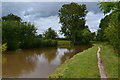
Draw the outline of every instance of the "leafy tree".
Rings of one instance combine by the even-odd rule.
[[[43,34],[43,36],[47,39],[55,39],[57,36],[57,34],[51,27],[47,29]]]
[[[100,28],[97,32],[97,41],[107,41],[107,40],[104,30],[108,27],[110,19],[110,17],[111,16],[107,15],[102,19],[101,20],[99,27]]]
[[[104,30],[100,29],[98,29],[96,39],[98,41],[106,41],[106,34],[105,36]]]
[[[91,40],[95,41],[96,39],[96,33],[94,32],[91,33],[92,37]]]
[[[3,22],[2,23],[2,43],[7,43],[8,47],[8,49],[15,49],[19,47],[19,35],[18,37],[19,27],[17,25],[20,23],[16,21],[5,21]],[[14,25],[13,26],[13,24],[14,24]]]
[[[114,12],[112,11],[119,11],[120,7],[119,3],[120,5],[120,1],[115,1],[117,2],[101,2],[100,5],[100,9],[104,11],[104,14],[106,14],[110,12],[110,11]]]
[[[119,21],[120,23],[120,1],[116,2],[101,2],[100,5],[101,10],[105,11],[104,12],[104,14],[111,12],[108,16],[109,16],[108,20],[110,21],[108,23],[104,21],[104,26],[103,24],[101,28],[105,26],[106,25],[107,25],[103,30],[103,31],[106,36],[106,39],[107,37],[109,41],[116,49],[120,50],[120,26],[119,28],[120,24]]]
[[[22,22],[21,25],[23,27],[20,27],[20,36],[19,34],[20,46],[22,48],[31,48],[32,47],[32,43],[34,39],[36,34],[36,30],[37,30],[35,26],[29,22]]]
[[[36,29],[34,25],[30,23],[26,22],[19,22],[19,20],[18,19],[14,19],[15,16],[14,15],[10,16],[10,14],[6,16],[3,16],[2,29],[2,36],[3,34],[2,39],[3,42],[1,43],[7,43],[8,49],[13,50],[19,48],[24,48],[25,46],[25,48],[31,44],[32,43],[32,39],[34,38],[36,31]],[[5,21],[4,19],[5,17]]]
[[[90,30],[88,29],[84,29],[83,32],[82,36],[83,35],[82,41],[84,45],[85,44],[89,43],[90,39],[91,41],[93,37],[92,38],[92,34]]]
[[[37,30],[34,24],[32,24],[29,22],[23,22],[20,17],[16,16],[12,14],[8,14],[7,16],[3,16],[2,19],[3,19],[2,22],[2,41],[3,45],[5,42],[7,45],[7,49],[10,50],[15,50],[19,48],[23,49],[30,48],[36,48],[50,46],[55,46],[57,45],[57,41],[49,40],[43,40],[42,37],[43,39],[42,35],[38,35],[36,34],[36,30]],[[50,34],[48,34],[53,36],[51,37],[49,38],[54,38],[56,33],[55,32],[55,31],[50,28],[48,31]]]
[[[118,20],[118,15],[120,15],[120,13],[118,14],[111,13],[113,14],[110,15],[111,17],[109,25],[105,30],[106,37],[108,38],[110,43],[116,48],[119,50],[120,50],[120,22],[119,24],[120,20]]]
[[[6,15],[8,16],[4,16],[2,17],[2,21],[16,21],[21,22],[23,20],[21,18],[17,16],[12,14],[11,12],[10,14]]]
[[[64,34],[64,36],[68,38],[74,42],[74,43],[77,42],[81,43],[81,44],[86,42],[81,42],[83,41],[87,41],[82,39],[84,38],[85,40],[84,36],[85,37],[84,33],[83,32],[85,31],[82,31],[88,28],[88,26],[85,26],[85,20],[86,22],[85,17],[88,11],[86,9],[86,5],[82,4],[84,5],[79,5],[76,3],[71,3],[69,4],[64,4],[60,10],[59,11],[60,22],[62,25],[60,32],[63,34]],[[86,30],[85,32],[87,32]]]

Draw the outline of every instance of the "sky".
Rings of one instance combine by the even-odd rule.
[[[104,1],[109,2],[107,1],[111,2],[116,1],[120,1],[118,0],[0,0],[3,2],[75,2],[73,1],[78,2],[97,2]]]
[[[58,11],[62,6],[64,4],[68,4],[71,2],[2,2],[2,16],[6,16],[7,14],[12,13],[21,17],[23,21],[27,21],[33,23],[38,28],[37,32],[38,34],[42,34],[44,31],[50,27],[55,30],[56,30],[59,36],[62,37],[64,36],[60,34],[59,31],[61,27],[61,24],[59,22]],[[86,4],[86,5],[88,12],[86,16],[86,25],[88,25],[90,30],[92,31],[90,32],[96,32],[99,27],[100,20],[104,17],[104,15],[102,11],[100,11],[99,7],[98,2],[76,2],[79,4]]]

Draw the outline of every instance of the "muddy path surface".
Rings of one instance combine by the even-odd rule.
[[[108,77],[107,76],[104,66],[103,62],[100,56],[100,47],[98,47],[97,55],[98,61],[98,66],[100,74],[101,80],[104,78],[105,79],[106,77],[106,80],[107,80]]]

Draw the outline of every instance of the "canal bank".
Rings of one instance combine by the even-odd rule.
[[[106,43],[97,43],[96,45],[95,43],[93,47],[86,50],[82,52],[81,52],[74,56],[70,59],[66,61],[65,62],[63,65],[58,68],[57,69],[54,73],[49,76],[51,78],[100,78],[100,77],[97,61],[98,61],[97,56],[98,45],[99,46],[101,45],[102,46],[101,49],[101,57],[103,61],[103,63],[105,67],[106,72],[108,76],[108,78],[118,78],[118,58],[117,54],[114,50],[112,46]]]

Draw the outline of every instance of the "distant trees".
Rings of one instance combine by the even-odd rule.
[[[105,11],[104,12],[104,14],[109,13],[110,13],[110,14],[105,17],[105,18],[101,20],[100,30],[101,30],[103,31],[97,33],[100,35],[103,35],[101,34],[105,35],[105,37],[116,49],[120,50],[120,1],[116,2],[101,2],[100,5],[101,10]],[[110,12],[111,10],[111,13]]]
[[[7,43],[8,49],[13,49],[11,50],[15,49],[20,48],[24,46],[28,46],[31,44],[28,42],[32,41],[34,36],[35,36],[36,30],[35,26],[32,24],[28,22],[20,22],[21,20],[21,18],[16,16],[17,15],[9,14],[6,16],[2,17],[2,21],[3,19],[2,24],[2,40],[3,42],[1,43]]]
[[[82,4],[84,5],[79,5],[76,3],[72,3],[68,4],[64,4],[60,10],[59,11],[60,22],[62,25],[60,32],[66,37],[73,41],[74,43],[85,44],[89,42],[91,33],[88,28],[88,26],[85,26],[85,21],[86,23],[85,17],[88,11],[86,9],[86,5]],[[86,37],[90,36],[89,37],[89,38]]]
[[[36,31],[37,29],[34,25],[34,24],[29,23],[31,22],[23,22],[21,18],[17,16],[12,14],[8,14],[7,16],[3,16],[2,19],[2,42],[3,44],[6,43],[8,48],[6,49],[13,50],[20,48],[22,49],[31,48],[35,48],[49,46],[55,46],[57,45],[56,41],[48,40],[44,40],[42,39],[42,35],[36,35]],[[48,35],[52,35],[51,33]],[[51,28],[50,31],[52,31]],[[54,38],[53,36],[52,38]]]
[[[88,44],[90,40],[94,39],[93,38],[92,34],[90,30],[86,28],[86,30],[85,28],[82,32],[82,37],[81,42],[84,44]]]
[[[92,32],[91,34],[92,34],[91,40],[94,41],[96,40],[96,32]]]
[[[100,23],[99,26],[100,29],[98,29],[97,34],[97,41],[107,41],[107,40],[104,30],[108,27],[110,19],[110,16],[106,15],[103,19],[102,18]]]
[[[43,36],[47,39],[55,39],[57,36],[57,34],[51,27],[47,29],[43,34]]]

